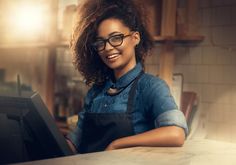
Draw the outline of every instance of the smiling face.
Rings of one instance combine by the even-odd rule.
[[[97,32],[97,41],[99,41],[97,45],[98,48],[101,47],[104,40],[106,41],[104,50],[99,49],[98,53],[100,56],[102,60],[109,68],[113,69],[116,79],[117,79],[126,73],[134,67],[135,67],[136,63],[135,52],[135,46],[139,43],[140,39],[140,36],[138,32],[134,31],[132,31],[126,26],[118,19],[113,18],[109,18],[104,20],[99,24]],[[120,40],[119,36],[121,36],[121,41],[123,37],[123,42],[119,42]],[[118,44],[115,43],[117,42]]]

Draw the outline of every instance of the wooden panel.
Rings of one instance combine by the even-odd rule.
[[[187,30],[188,30],[187,27],[187,14],[186,7],[180,7],[182,8],[177,8],[176,19],[176,35],[179,36],[186,36],[188,35]]]
[[[134,2],[138,4],[137,5],[141,6],[141,9],[145,10],[142,12],[146,15],[145,16],[146,21],[147,29],[152,37],[153,36],[160,35],[161,25],[161,16],[162,0],[137,0]]]
[[[187,0],[187,31],[188,35],[197,35],[198,33],[198,19],[199,21],[198,16],[198,0]]]
[[[149,31],[152,36],[159,35],[160,35],[161,25],[161,0],[146,0],[144,3],[145,6],[147,11],[148,22],[147,27]]]
[[[175,36],[176,34],[176,12],[177,4],[177,0],[163,0],[162,3],[162,13],[161,30],[161,35],[164,36]]]
[[[55,73],[56,65],[56,49],[55,44],[56,44],[58,40],[57,24],[58,4],[58,0],[51,0],[50,3],[51,12],[50,16],[51,21],[50,28],[49,34],[50,33],[48,40],[49,44],[49,48],[48,63],[47,72],[46,97],[46,104],[51,114],[53,114],[54,100],[54,93],[55,77],[56,71]]]
[[[163,42],[170,40],[168,41],[181,42],[199,42],[203,40],[204,38],[204,36],[198,35],[185,36],[181,35],[183,36],[155,36],[153,37],[156,42],[161,42],[165,41]]]
[[[56,71],[55,73],[56,65],[56,50],[55,48],[51,48],[50,50],[49,48],[48,61],[47,73],[46,90],[46,103],[47,107],[49,110],[51,114],[53,114],[54,100],[54,91],[55,77]]]
[[[162,3],[162,12],[161,31],[161,35],[164,36],[175,36],[176,34],[176,16],[177,0],[163,0]],[[172,74],[174,63],[174,49],[173,42],[171,41],[166,41],[163,46],[162,49],[160,57],[160,77],[164,79],[171,88],[172,82]]]
[[[160,77],[165,80],[170,87],[172,86],[173,66],[174,68],[174,46],[173,42],[169,41],[167,41],[162,47],[161,53],[160,56]]]

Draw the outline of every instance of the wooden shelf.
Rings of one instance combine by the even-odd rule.
[[[0,44],[0,49],[10,49],[25,48],[48,48],[53,46],[58,47],[69,47],[69,42],[65,41],[62,42],[54,43],[41,42],[29,43],[25,42],[27,43],[12,43],[4,44]]]
[[[64,42],[52,43],[43,42],[27,43],[14,43],[4,44],[0,44],[0,49],[9,49],[26,48],[48,48],[52,46],[59,47],[69,47],[69,42],[67,41],[62,41]],[[154,36],[153,38],[155,42],[163,42],[167,41],[180,42],[199,42],[203,40],[204,38],[204,36],[198,35],[194,36]]]
[[[42,43],[36,42],[38,43],[12,43],[4,44],[0,44],[0,49],[7,49],[22,48],[30,48],[37,47],[41,48],[48,47],[48,44],[46,43],[40,42]]]
[[[204,38],[204,36],[198,35],[194,36],[155,36],[153,37],[154,41],[159,42],[171,41],[176,42],[199,42],[203,40]]]

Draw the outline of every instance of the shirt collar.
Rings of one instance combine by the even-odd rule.
[[[129,71],[124,75],[118,79],[115,83],[110,79],[108,83],[110,84],[107,86],[111,87],[112,86],[116,88],[121,88],[125,87],[132,81],[137,77],[142,70],[142,66],[141,63],[137,63],[135,67]]]

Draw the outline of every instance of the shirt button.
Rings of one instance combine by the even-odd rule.
[[[104,104],[104,107],[107,107],[107,104]]]

